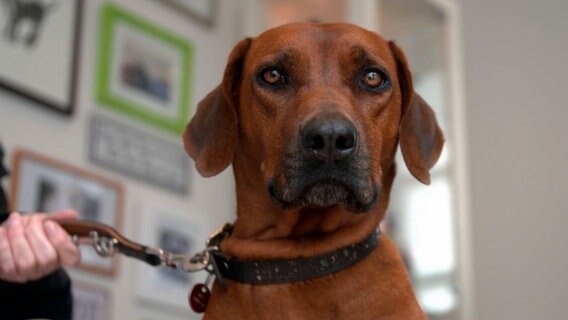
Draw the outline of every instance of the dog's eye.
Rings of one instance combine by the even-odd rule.
[[[263,84],[276,88],[280,87],[285,84],[285,76],[283,72],[279,69],[275,67],[269,67],[264,69],[260,72],[259,77]]]
[[[367,69],[363,72],[361,80],[361,84],[365,89],[377,92],[381,91],[387,87],[388,83],[388,79],[384,72],[376,68],[370,68],[372,69]]]
[[[383,80],[379,72],[377,71],[370,71],[365,74],[365,76],[364,81],[367,86],[374,88],[378,87],[382,84]]]

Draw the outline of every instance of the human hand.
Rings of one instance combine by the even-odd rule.
[[[22,215],[16,212],[12,213],[8,219],[0,227],[0,279],[11,282],[24,283],[31,280],[37,280],[57,270],[61,265],[70,266],[77,265],[80,260],[80,251],[62,227],[52,220],[65,219],[77,219],[77,213],[72,210],[64,210],[48,214],[38,213]]]

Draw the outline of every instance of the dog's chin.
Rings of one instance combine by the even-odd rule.
[[[269,192],[273,200],[277,203],[284,209],[294,209],[309,206],[321,207],[323,208],[337,206],[341,206],[354,213],[362,213],[368,211],[375,205],[378,198],[378,192],[375,187],[369,192],[361,194],[356,193],[352,188],[342,183],[335,181],[321,181],[309,185],[299,192],[293,192],[284,187],[284,192],[279,192],[274,184],[269,185]],[[296,196],[291,197],[292,193]]]
[[[301,202],[305,205],[312,205],[320,207],[327,207],[336,205],[345,204],[350,194],[349,190],[344,186],[340,184],[334,183],[316,183],[305,190],[301,198]]]

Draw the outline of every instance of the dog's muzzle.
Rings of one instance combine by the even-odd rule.
[[[272,198],[285,208],[292,208],[311,205],[321,207],[327,207],[341,205],[355,212],[361,212],[368,211],[375,203],[378,196],[378,187],[373,185],[371,177],[370,162],[365,146],[361,144],[356,127],[352,122],[341,115],[334,113],[324,113],[311,119],[301,128],[298,142],[284,158],[282,172],[279,172],[269,184],[269,191]]]

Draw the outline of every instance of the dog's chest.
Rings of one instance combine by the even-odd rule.
[[[218,296],[214,295],[211,300],[204,320],[229,319],[269,319],[273,320],[334,319],[354,319],[340,316],[338,306],[328,298],[320,295],[294,294],[295,290],[288,290],[281,287],[279,288],[264,290],[258,290],[258,288],[249,288],[244,290],[245,292],[223,294]]]

